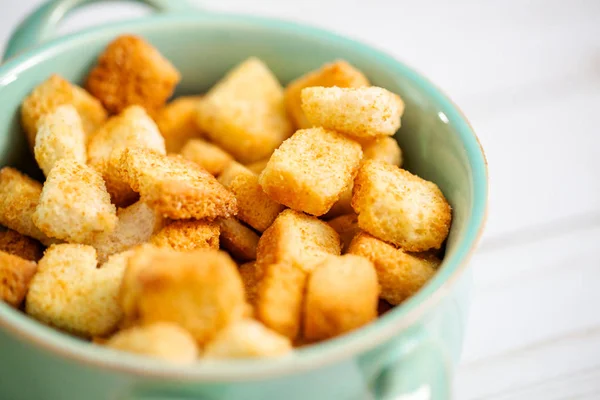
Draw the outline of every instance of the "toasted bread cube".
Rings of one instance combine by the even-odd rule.
[[[124,151],[116,164],[116,168],[124,181],[129,183],[132,188],[141,195],[141,199],[165,217],[173,219],[206,219],[225,218],[237,214],[237,206],[235,196],[225,188],[210,174],[198,165],[179,156],[164,156],[145,149],[130,149]]]
[[[58,161],[48,176],[44,184],[36,210],[32,217],[34,223],[42,232],[51,237],[75,243],[88,243],[100,232],[111,232],[117,223],[117,219],[115,206],[110,202],[110,197],[101,176],[97,171],[90,167],[72,160],[63,159]]]
[[[175,323],[190,332],[198,344],[203,345],[211,340],[218,331],[244,315],[247,309],[243,285],[236,265],[226,253],[216,250],[199,250],[191,252],[176,252],[170,249],[143,249],[130,258],[121,292],[121,304],[126,316],[126,320],[147,324],[162,321]]]
[[[266,159],[261,160],[248,164],[245,165],[247,169],[258,175],[263,171],[268,163],[269,159],[270,158],[266,158]]]
[[[199,352],[197,345],[193,338],[186,330],[175,324],[164,322],[158,322],[146,326],[134,327],[120,331],[110,338],[105,344],[109,348],[157,358],[170,362],[180,364],[188,364],[193,362],[197,359]]]
[[[340,257],[330,256],[322,261],[311,275],[307,284],[306,300],[304,306],[303,321],[304,337],[309,340],[316,341],[331,338],[361,327],[376,318],[379,294],[377,275],[372,263],[366,258],[354,255],[345,255]]]
[[[219,249],[219,237],[220,231],[219,224],[215,222],[192,220],[180,220],[171,222],[156,233],[150,238],[149,242],[158,247],[167,247],[177,251],[190,251],[204,249]]]
[[[200,139],[191,139],[183,147],[180,154],[185,158],[199,165],[215,176],[219,174],[233,161],[233,157],[215,145]]]
[[[0,299],[14,307],[19,307],[26,295],[32,278],[36,272],[37,268],[37,264],[32,261],[24,259],[15,255],[0,251]]]
[[[429,255],[417,254],[411,254],[382,241],[364,232],[362,232],[355,236],[348,249],[348,253],[361,256],[368,259],[374,264],[381,290],[380,296],[391,304],[398,305],[416,292],[432,277],[441,261]]]
[[[43,247],[38,241],[10,229],[8,229],[0,232],[0,251],[8,253],[30,261],[37,261],[43,256]]]
[[[353,238],[357,234],[361,231],[358,225],[358,216],[354,213],[342,215],[331,220],[327,223],[339,234],[342,245],[342,255],[346,252]]]
[[[254,231],[241,223],[233,217],[220,220],[220,246],[228,251],[235,259],[243,262],[257,259],[256,258],[257,248],[259,237]]]
[[[203,354],[204,358],[245,358],[268,357],[275,357],[284,355],[291,351],[292,347],[289,339],[267,328],[259,322],[251,319],[244,319],[235,322],[228,326],[218,333],[216,337],[210,342],[206,346]]]
[[[334,62],[325,64],[317,70],[312,71],[304,75],[289,83],[285,90],[285,102],[288,113],[298,129],[305,129],[313,126],[307,119],[302,110],[301,105],[301,92],[303,88],[315,86],[353,88],[371,86],[364,74],[345,61],[339,60]]]
[[[291,124],[286,115],[283,98],[283,90],[276,78],[264,63],[255,58],[250,58],[229,72],[221,81],[216,84],[200,102],[198,113],[198,124],[202,130],[206,132],[207,137],[241,162],[248,163],[268,157],[292,132]]]
[[[369,160],[364,162],[355,180],[352,205],[358,216],[359,227],[374,236],[401,247],[406,251],[417,252],[440,248],[448,234],[451,221],[451,208],[439,188],[434,184],[395,166],[379,161]]]
[[[379,160],[399,167],[402,165],[402,152],[397,142],[394,138],[387,136],[383,136],[368,141],[362,145],[363,151],[363,159]]]
[[[352,199],[353,187],[353,181],[341,194],[338,200],[333,205],[328,212],[324,215],[324,219],[332,219],[347,214],[354,213],[351,203]]]
[[[37,272],[32,279],[26,299],[26,312],[42,322],[84,337],[103,336],[113,332],[122,316],[117,299],[128,255],[127,252],[114,255],[101,267],[97,269],[96,253],[93,247],[79,244],[60,244],[49,247],[39,263]]]
[[[243,282],[245,290],[247,302],[253,307],[256,303],[258,292],[258,287],[260,279],[257,268],[255,262],[248,262],[239,266],[239,272]]]
[[[350,88],[328,87],[309,87],[302,90],[301,96],[302,100],[302,109],[310,123],[324,128],[334,130],[355,137],[364,138],[384,135],[391,136],[400,128],[400,118],[404,110],[404,104],[399,96],[382,88],[376,87]]]
[[[159,110],[154,117],[160,131],[164,138],[167,152],[170,153],[178,153],[189,140],[203,136],[202,132],[198,126],[197,121],[197,110],[201,96],[182,96],[174,100]]]
[[[67,159],[74,160],[81,163],[86,163],[87,159],[86,146],[86,137],[80,117],[73,105],[67,104],[58,107],[51,112],[40,117],[38,125],[38,129],[35,141],[34,152],[35,158],[43,172],[47,176],[52,168],[59,159]]]
[[[232,163],[223,173],[218,180],[235,195],[237,201],[238,211],[237,217],[258,231],[261,232],[268,228],[277,216],[285,207],[274,201],[268,196],[264,192],[258,181],[258,176],[240,164],[236,163]]]
[[[286,262],[303,271],[310,272],[314,269],[314,264],[327,255],[340,255],[341,248],[339,235],[326,223],[314,217],[289,209],[283,211],[263,234],[258,242],[257,253],[257,261],[262,265],[266,265]]]
[[[284,142],[274,153],[258,179],[263,189],[272,199],[293,209],[317,216],[325,214],[338,199],[345,189],[351,185],[362,158],[362,151],[360,145],[354,141],[338,133],[320,128],[313,128],[297,131],[292,137]]]
[[[111,163],[111,158],[117,158],[124,149],[139,148],[146,148],[161,154],[166,154],[164,139],[160,133],[157,126],[143,108],[138,106],[130,106],[119,115],[111,117],[91,138],[88,144],[88,162],[103,175],[113,203],[124,208],[136,201],[138,196],[127,183],[123,182]]]
[[[137,202],[126,208],[121,208],[117,210],[117,222],[113,231],[99,234],[94,237],[90,244],[97,250],[98,263],[104,263],[110,255],[122,252],[140,244],[147,242],[153,234],[162,227],[162,220],[149,206],[142,202]]]
[[[70,83],[58,75],[54,74],[34,89],[31,93],[23,102],[21,108],[21,116],[22,124],[31,147],[33,149],[38,128],[38,121],[44,115],[53,112],[58,106],[69,104],[73,106],[77,111],[81,119],[84,131],[88,137],[92,134],[103,124],[107,117],[107,113],[100,102],[83,89],[76,85]]]
[[[15,231],[38,240],[47,246],[55,241],[49,238],[33,223],[32,217],[38,205],[41,192],[42,192],[42,184],[34,180],[14,169],[10,167],[5,167],[0,170],[0,224]]]
[[[267,326],[277,332],[293,340],[298,336],[300,329],[302,302],[308,274],[303,270],[296,267],[290,262],[281,262],[274,264],[264,264],[257,273],[261,275],[258,290],[258,294],[255,305],[257,318]]]
[[[97,64],[88,75],[86,86],[90,93],[100,100],[110,113],[118,113],[131,105],[139,105],[150,111],[155,111],[164,105],[173,92],[180,79],[180,75],[176,68],[150,44],[138,36],[130,35],[121,35],[107,45],[103,53],[99,56]]]

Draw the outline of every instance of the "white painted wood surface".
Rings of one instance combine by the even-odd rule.
[[[491,177],[491,206],[488,228],[480,250],[473,261],[476,291],[470,315],[466,347],[456,380],[456,398],[460,400],[567,399],[600,399],[600,259],[600,131],[597,127],[600,116],[600,1],[596,0],[424,0],[325,0],[296,2],[280,0],[203,0],[206,7],[284,17],[308,22],[366,41],[384,49],[417,68],[449,93],[471,120],[487,151]],[[140,6],[110,4],[79,12],[60,29],[63,33],[96,23],[135,16],[148,12]],[[0,38],[4,41],[17,22],[41,1],[37,0],[1,1]]]

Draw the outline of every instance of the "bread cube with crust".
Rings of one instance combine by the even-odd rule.
[[[0,231],[0,251],[2,251],[17,256],[26,260],[35,261],[37,262],[43,255],[43,246],[36,240],[21,234],[16,231],[9,229]]]
[[[362,152],[360,145],[354,141],[336,132],[320,128],[311,128],[297,131],[292,137],[284,142],[274,153],[259,178],[259,182],[263,189],[272,199],[293,209],[317,216],[325,214],[338,199],[345,189],[351,185],[360,163]]]
[[[71,160],[63,159],[58,161],[46,179],[35,211],[32,216],[32,220],[37,227],[48,236],[74,243],[89,243],[99,233],[112,231],[117,223],[117,219],[115,206],[110,202],[110,197],[100,174],[90,166]]]
[[[258,292],[258,287],[260,280],[255,261],[251,261],[244,264],[240,265],[239,270],[240,275],[244,285],[246,295],[246,299],[248,303],[253,307],[256,303]]]
[[[203,133],[198,126],[197,121],[197,112],[198,106],[201,96],[183,96],[177,98],[158,110],[154,116],[157,125],[165,141],[166,149],[168,153],[178,153],[189,140],[202,137]]]
[[[178,220],[169,223],[151,237],[149,242],[155,246],[160,247],[167,247],[177,251],[190,251],[204,249],[219,249],[219,236],[220,230],[218,222],[213,222],[194,220]]]
[[[0,300],[4,301],[14,307],[19,307],[26,295],[32,278],[36,272],[37,268],[37,264],[32,261],[24,259],[15,255],[0,251]]]
[[[267,164],[269,160],[269,158],[265,158],[265,159],[250,163],[245,165],[245,167],[254,173],[258,175],[263,171]]]
[[[285,101],[287,111],[298,129],[302,129],[309,128],[313,126],[307,119],[302,110],[301,103],[301,92],[303,88],[316,86],[351,88],[371,86],[364,74],[344,60],[337,60],[333,62],[325,64],[321,67],[302,76],[289,83],[285,90]]]
[[[173,92],[181,77],[176,68],[154,47],[139,36],[129,35],[121,35],[111,42],[99,56],[96,65],[91,71],[87,78],[86,86],[90,93],[100,100],[109,112],[118,113],[132,105],[139,105],[151,112],[155,111],[164,105]]]
[[[217,146],[201,139],[190,139],[183,147],[180,154],[185,158],[199,165],[215,176],[220,174],[233,160],[233,157]]]
[[[358,225],[358,216],[354,213],[349,213],[351,214],[342,215],[331,220],[327,223],[339,234],[342,245],[342,255],[346,252],[351,242],[355,235],[359,233],[361,230]]]
[[[374,236],[401,247],[406,251],[417,252],[440,248],[448,234],[451,221],[451,208],[439,188],[434,184],[395,166],[379,161],[369,160],[364,162],[355,180],[352,205],[358,216],[359,227]]]
[[[404,104],[399,96],[385,89],[377,87],[347,88],[331,87],[309,87],[303,89],[301,93],[302,103],[302,109],[311,124],[359,138],[371,138],[383,135],[392,136],[400,127],[400,119],[404,110]]]
[[[207,93],[200,102],[198,113],[198,124],[210,140],[221,147],[241,162],[248,163],[268,157],[292,132],[291,124],[286,115],[283,98],[283,90],[277,79],[263,62],[255,58],[249,58],[232,70]]]
[[[232,257],[241,262],[247,261],[251,261],[256,259],[257,248],[259,237],[254,231],[240,222],[234,217],[219,220],[220,228],[220,246],[231,254]]]
[[[348,253],[364,257],[370,260],[375,267],[381,291],[380,297],[393,305],[398,305],[419,290],[434,274],[441,261],[435,257],[428,254],[409,253],[388,243],[380,240],[364,232],[362,232],[355,236],[348,249]]]
[[[363,159],[379,160],[399,167],[402,165],[402,152],[397,142],[394,138],[387,136],[382,136],[374,139],[365,141],[362,145],[363,151]]]

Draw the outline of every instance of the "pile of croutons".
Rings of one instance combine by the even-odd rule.
[[[400,168],[403,156],[393,136],[399,128],[404,105],[398,95],[371,85],[363,73],[344,61],[334,61],[291,82],[285,89],[262,61],[252,57],[231,70],[203,96],[181,97],[167,103],[180,79],[180,73],[157,50],[138,36],[124,35],[109,43],[88,76],[85,90],[54,74],[37,86],[21,104],[22,125],[35,158],[46,178],[43,185],[9,166],[0,170],[0,224],[7,228],[0,233],[0,298],[44,323],[104,346],[186,364],[202,358],[236,358],[282,356],[296,348],[338,336],[372,322],[381,310],[399,304],[417,291],[435,273],[451,221],[451,208],[438,187]]]

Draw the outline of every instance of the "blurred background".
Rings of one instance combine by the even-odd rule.
[[[462,363],[457,374],[455,389],[456,399],[545,399],[600,399],[600,290],[596,289],[600,278],[600,134],[600,0],[463,0],[450,2],[442,0],[370,0],[302,0],[198,0],[199,7],[272,16],[310,23],[363,41],[387,51],[420,71],[445,91],[464,111],[481,139],[490,165],[491,195],[488,225],[481,246],[472,262],[475,287]],[[76,11],[60,29],[62,34],[105,22],[133,18],[151,12],[148,8],[132,3],[109,2]],[[0,0],[0,50],[19,21],[43,1],[39,0]]]

